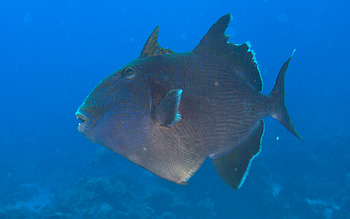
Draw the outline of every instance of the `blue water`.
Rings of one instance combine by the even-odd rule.
[[[350,129],[349,125],[350,90],[349,85],[350,18],[348,14],[349,1],[256,0],[240,1],[101,1],[35,1],[1,0],[0,5],[0,65],[1,69],[0,118],[0,218],[233,218],[350,218]],[[249,174],[241,189],[232,191],[218,176],[210,161],[206,161],[186,187],[168,182],[159,178],[99,145],[90,142],[76,130],[78,123],[74,113],[85,97],[99,81],[123,65],[138,57],[145,41],[156,25],[160,26],[159,44],[176,52],[185,52],[194,48],[209,28],[218,18],[227,13],[232,13],[233,19],[226,32],[231,35],[230,41],[235,43],[252,42],[263,78],[265,94],[271,90],[280,67],[292,52],[297,49],[286,75],[286,105],[295,124],[305,141],[298,140],[275,120],[267,117],[262,153],[254,160]]]

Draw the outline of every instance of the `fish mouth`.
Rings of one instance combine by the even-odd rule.
[[[82,133],[83,133],[83,132],[87,126],[88,124],[88,118],[85,114],[80,111],[77,111],[75,114],[76,118],[80,120],[80,123],[78,123],[78,131]]]

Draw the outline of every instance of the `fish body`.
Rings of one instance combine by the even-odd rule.
[[[185,185],[207,157],[211,159],[219,175],[230,187],[236,189],[241,186],[248,172],[251,161],[260,151],[264,125],[262,119],[267,116],[272,116],[278,120],[297,137],[302,139],[292,124],[284,103],[284,76],[291,58],[291,56],[282,67],[274,88],[269,95],[261,94],[262,84],[260,73],[254,55],[248,43],[238,45],[227,42],[228,38],[224,33],[231,19],[230,13],[220,18],[210,29],[195,49],[186,53],[177,53],[160,47],[157,41],[158,26],[147,40],[139,58],[131,62],[106,78],[97,85],[80,106],[76,115],[82,122],[77,129],[92,141],[100,144],[125,157],[134,163],[167,180]]]

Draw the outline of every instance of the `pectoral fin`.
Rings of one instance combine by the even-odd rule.
[[[164,98],[160,101],[153,111],[153,117],[160,125],[165,126],[170,126],[176,122],[180,121],[181,117],[179,110],[180,100],[181,102],[182,89],[174,89],[167,93]]]
[[[246,140],[237,148],[232,152],[228,154],[218,158],[212,160],[213,163],[218,173],[225,183],[231,187],[231,188],[236,189],[240,188],[244,181],[249,171],[250,166],[251,162],[259,153],[261,149],[261,139],[263,135],[264,131],[264,122],[260,121],[259,125],[256,128]]]

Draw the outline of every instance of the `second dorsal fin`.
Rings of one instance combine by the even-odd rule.
[[[157,26],[147,40],[141,52],[140,57],[140,58],[145,57],[154,56],[164,54],[172,53],[174,52],[169,49],[164,49],[161,47],[160,46],[157,40],[158,36],[159,28],[159,26]]]
[[[238,45],[231,43],[227,43],[229,36],[225,35],[225,31],[229,24],[231,20],[231,13],[223,16],[214,24],[211,27],[207,33],[202,39],[201,41],[193,51],[206,51],[212,53],[221,57],[232,63],[235,68],[242,73],[253,86],[259,93],[262,89],[262,82],[260,74],[257,63],[255,59],[255,54],[250,48],[249,42]]]

